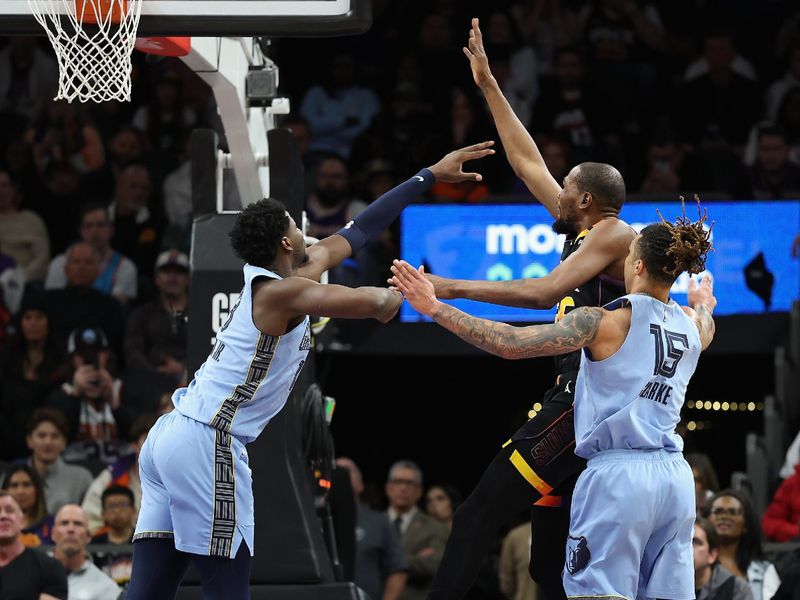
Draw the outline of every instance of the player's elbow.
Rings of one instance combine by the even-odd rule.
[[[530,280],[532,284],[534,282],[540,285],[530,285],[526,296],[526,308],[541,310],[546,310],[551,308],[559,302],[561,295],[546,285],[541,285],[546,280]]]

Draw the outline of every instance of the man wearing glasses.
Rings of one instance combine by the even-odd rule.
[[[441,560],[448,535],[446,527],[419,510],[418,503],[422,495],[423,485],[422,470],[411,460],[399,460],[391,466],[385,488],[389,503],[387,514],[391,523],[397,528],[405,556],[409,567],[406,587],[399,600],[420,600],[424,599]]]

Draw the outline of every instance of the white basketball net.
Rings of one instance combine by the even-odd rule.
[[[141,9],[141,0],[83,0],[81,14],[76,14],[76,4],[81,5],[74,0],[28,0],[31,12],[46,32],[55,51],[59,66],[59,90],[55,99],[101,102],[110,100],[131,101],[131,57],[135,42]],[[97,22],[93,23],[84,18],[92,9]],[[121,16],[118,23],[111,21],[114,13]]]

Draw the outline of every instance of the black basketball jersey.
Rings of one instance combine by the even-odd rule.
[[[556,318],[557,322],[576,307],[589,306],[600,307],[620,297],[625,294],[624,283],[616,281],[602,275],[598,275],[567,294],[559,303]],[[578,371],[580,363],[580,350],[555,357],[555,373],[559,374]],[[562,262],[579,249],[585,236],[589,233],[589,228],[574,236],[568,236],[565,242],[561,257]]]

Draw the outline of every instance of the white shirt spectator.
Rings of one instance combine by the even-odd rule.
[[[127,257],[120,255],[120,259],[112,276],[112,284],[111,295],[118,298],[122,296],[133,300],[137,295],[137,279],[138,275],[136,265]],[[66,261],[66,254],[60,254],[53,259],[49,266],[45,283],[45,289],[62,289],[66,287],[66,276],[64,272],[64,268]],[[110,260],[116,253],[111,253],[108,260],[100,266],[101,275],[98,279],[102,278],[109,265]]]

